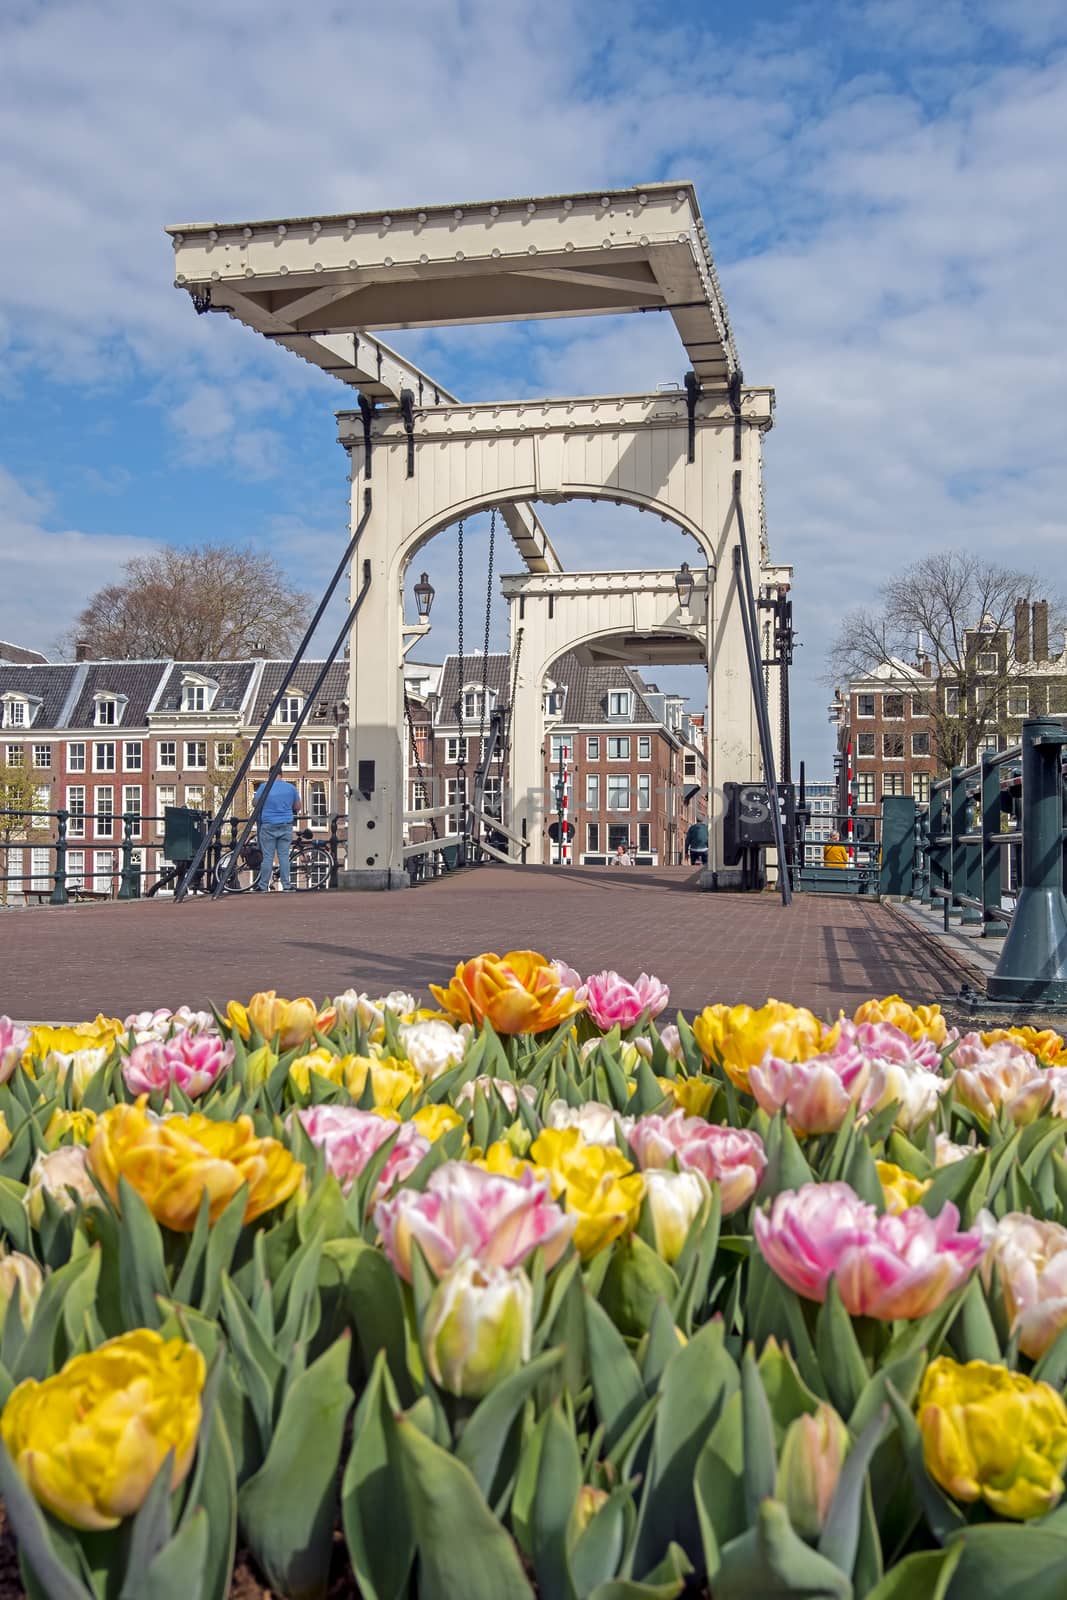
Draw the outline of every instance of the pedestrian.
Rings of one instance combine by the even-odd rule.
[[[831,868],[846,868],[848,864],[848,854],[847,847],[840,842],[840,833],[832,830],[829,835],[829,841],[824,845],[823,858],[823,866]]]
[[[708,852],[709,844],[707,821],[697,820],[690,825],[687,831],[685,839],[685,848],[692,866],[706,866],[708,861]]]
[[[633,860],[627,845],[619,842],[614,859],[614,864],[618,866],[633,866]]]
[[[296,787],[286,779],[276,777],[268,784],[260,784],[255,792],[254,805],[260,805],[258,838],[263,857],[255,892],[266,892],[270,887],[275,857],[277,853],[282,892],[291,892],[290,871],[290,855],[294,821],[300,809],[300,796]]]

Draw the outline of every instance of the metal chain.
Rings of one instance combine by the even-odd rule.
[[[489,537],[488,566],[483,651],[483,676],[479,730],[479,763],[481,762],[484,745],[486,726],[489,679],[489,652],[495,545],[497,512],[495,507],[491,514]]]
[[[406,683],[404,689],[404,706],[411,748],[417,772],[417,780],[422,788],[423,794],[432,800],[427,788],[424,769],[419,750],[412,710]],[[435,818],[432,816],[427,819],[430,825],[433,839],[440,838]]]

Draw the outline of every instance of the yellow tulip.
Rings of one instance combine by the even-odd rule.
[[[228,1002],[226,1018],[243,1039],[248,1040],[254,1027],[265,1042],[271,1042],[277,1034],[281,1050],[285,1051],[310,1039],[315,1029],[326,1034],[336,1023],[336,1009],[331,1006],[319,1013],[313,1001],[305,996],[291,1001],[279,998],[274,990],[255,994],[246,1007],[235,1001]]]
[[[243,1116],[234,1121],[214,1121],[199,1113],[156,1118],[140,1103],[118,1105],[101,1116],[89,1153],[89,1166],[113,1201],[117,1204],[119,1177],[124,1177],[142,1198],[157,1221],[178,1232],[193,1231],[204,1191],[210,1195],[210,1220],[213,1225],[243,1183],[248,1185],[245,1223],[287,1200],[299,1186],[305,1169],[277,1139],[256,1137],[251,1117]]]
[[[191,1466],[201,1419],[201,1398],[205,1377],[204,1359],[195,1346],[176,1339],[165,1341],[157,1332],[141,1329],[109,1341],[90,1353],[74,1356],[58,1373],[42,1382],[28,1378],[12,1392],[0,1420],[0,1432],[14,1464],[39,1502],[65,1523],[84,1530],[109,1530],[139,1509],[169,1451],[174,1451],[171,1490],[181,1485]]]
[[[1043,1066],[1067,1066],[1067,1042],[1052,1029],[1038,1030],[1032,1026],[1026,1025],[986,1032],[981,1035],[983,1044],[989,1045],[1005,1040],[1017,1043],[1034,1055]]]
[[[322,1046],[293,1060],[289,1067],[289,1078],[304,1095],[310,1093],[310,1079],[313,1074],[337,1085],[345,1084],[345,1060],[350,1058],[342,1058]]]
[[[532,1169],[532,1163],[517,1156],[506,1139],[500,1139],[491,1144],[482,1156],[472,1153],[471,1162],[489,1172],[508,1177],[521,1178],[524,1171]]]
[[[12,1136],[4,1113],[0,1110],[0,1159],[4,1155],[10,1146],[12,1141]]]
[[[706,1117],[717,1087],[715,1080],[708,1078],[676,1078],[658,1077],[657,1081],[665,1095],[671,1096],[677,1108],[682,1109],[687,1116]]]
[[[269,1046],[264,1045],[247,1054],[245,1064],[247,1086],[251,1090],[261,1087],[267,1080],[278,1063],[279,1057]]]
[[[927,1471],[955,1499],[967,1503],[982,1499],[1001,1516],[1021,1521],[1045,1514],[1058,1502],[1064,1491],[1063,1471],[1067,1462],[1067,1405],[1053,1386],[978,1360],[962,1365],[942,1356],[928,1366],[918,1398],[918,1419]]]
[[[533,951],[511,951],[501,957],[492,952],[458,964],[448,987],[430,986],[432,993],[451,1017],[462,1023],[490,1023],[498,1034],[537,1033],[548,1030],[584,1008],[584,992],[567,987],[557,966]]]
[[[463,1124],[463,1118],[454,1108],[443,1104],[428,1104],[415,1111],[410,1120],[424,1137],[433,1142],[452,1129]]]
[[[584,1143],[577,1128],[563,1129],[544,1129],[530,1147],[530,1158],[535,1167],[543,1168],[550,1181],[554,1197],[565,1199],[567,1210],[577,1218],[574,1241],[579,1254],[586,1260],[636,1226],[645,1192],[644,1178],[617,1148]]]
[[[72,1144],[89,1145],[94,1135],[97,1121],[96,1114],[89,1109],[71,1110],[57,1108],[52,1114],[43,1132],[43,1137],[46,1148],[52,1151],[68,1138]]]
[[[880,1160],[875,1164],[882,1189],[887,1211],[895,1215],[920,1203],[922,1197],[931,1185],[932,1179],[921,1180],[898,1165]]]
[[[416,1100],[422,1091],[423,1081],[417,1070],[410,1062],[393,1057],[365,1057],[352,1055],[343,1058],[344,1068],[344,1081],[353,1099],[358,1101],[362,1097],[369,1074],[375,1107],[399,1108],[409,1096]]]
[[[697,1042],[706,1058],[719,1060],[727,1074],[738,1088],[748,1091],[748,1072],[751,1067],[759,1064],[767,1050],[778,1058],[791,1062],[805,1061],[831,1048],[837,1037],[837,1028],[827,1028],[810,1010],[770,999],[757,1010],[747,1005],[728,1006],[720,1004],[706,1007],[694,1020],[693,1029]]]
[[[61,1065],[63,1058],[77,1056],[86,1051],[102,1050],[101,1062],[109,1055],[117,1040],[126,1038],[126,1033],[121,1020],[99,1016],[92,1022],[85,1022],[74,1025],[37,1025],[30,1030],[29,1043],[23,1055],[22,1065],[32,1078],[44,1070],[48,1056],[55,1057],[54,1064]]]
[[[935,1004],[912,1007],[897,994],[879,999],[872,999],[858,1006],[853,1019],[856,1024],[889,1022],[916,1040],[929,1039],[940,1048],[945,1044],[948,1034],[948,1024],[939,1006]]]

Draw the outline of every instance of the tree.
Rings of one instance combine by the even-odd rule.
[[[185,548],[167,547],[126,563],[122,581],[105,586],[92,597],[61,644],[66,652],[75,644],[85,645],[90,659],[148,659],[162,656],[191,661],[291,654],[310,616],[310,597],[294,588],[273,558],[255,550],[217,543]]]
[[[46,826],[44,831],[34,826],[40,814],[35,812],[37,800],[37,786],[32,772],[22,765],[11,765],[0,762],[0,867],[0,904],[8,904],[9,886],[10,851],[12,846],[37,842],[48,837],[47,826],[51,819],[42,817]],[[22,875],[15,873],[16,886],[21,886]]]
[[[882,587],[876,609],[853,611],[844,618],[829,657],[834,682],[865,676],[881,666],[914,662],[921,653],[929,659],[931,676],[928,687],[916,676],[914,692],[925,693],[933,754],[941,771],[965,762],[987,736],[1005,731],[1006,688],[1019,681],[1021,666],[1015,655],[1014,618],[1016,600],[1032,601],[1047,594],[1047,586],[1036,575],[997,565],[969,551],[934,552],[905,568]]]

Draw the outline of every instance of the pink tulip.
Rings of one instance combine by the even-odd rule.
[[[982,1259],[987,1246],[979,1230],[960,1232],[958,1210],[948,1202],[935,1220],[918,1206],[894,1215],[879,1215],[874,1207],[861,1200],[847,1183],[807,1184],[777,1196],[768,1211],[757,1211],[754,1216],[755,1241],[775,1274],[807,1300],[824,1301],[830,1276],[834,1276],[845,1308],[851,1315],[863,1315],[886,1321],[918,1318],[937,1308],[965,1280]]]
[[[632,985],[614,971],[604,971],[587,978],[587,1009],[594,1022],[605,1032],[616,1026],[625,1029],[658,1016],[669,1002],[669,987],[653,976],[642,972]]]
[[[666,1116],[651,1114],[638,1119],[628,1137],[637,1164],[643,1170],[667,1167],[676,1157],[680,1168],[698,1171],[709,1183],[719,1184],[722,1214],[729,1215],[748,1203],[758,1186],[766,1165],[766,1157],[762,1140],[755,1132],[709,1123],[698,1117],[688,1117],[680,1108]]]
[[[961,1039],[948,1059],[954,1071],[952,1079],[953,1093],[957,1101],[971,1109],[983,1123],[989,1123],[1002,1108],[1014,1123],[1021,1126],[1031,1123],[1046,1110],[1058,1117],[1067,1116],[1067,1069],[1042,1067],[1028,1050],[1008,1039],[985,1044],[978,1033],[969,1033]]]
[[[852,1057],[857,1054],[870,1063],[886,1062],[921,1066],[932,1072],[940,1072],[942,1064],[941,1052],[933,1041],[926,1036],[915,1040],[901,1029],[888,1022],[866,1023],[858,1024],[842,1017],[838,1024],[838,1037],[834,1051]]]
[[[234,1060],[234,1045],[216,1035],[198,1033],[184,1030],[165,1041],[150,1041],[137,1045],[123,1061],[122,1068],[125,1083],[131,1092],[137,1095],[177,1087],[190,1098],[196,1098],[209,1090]]]
[[[0,1016],[0,1083],[8,1081],[19,1065],[23,1054],[29,1046],[30,1038],[30,1030],[15,1023],[7,1016]]]
[[[383,1195],[395,1184],[403,1181],[414,1171],[432,1146],[411,1122],[399,1123],[353,1106],[320,1105],[299,1110],[298,1116],[311,1142],[324,1151],[327,1169],[340,1181],[343,1193],[347,1195],[377,1150],[396,1133],[396,1139],[379,1178],[376,1195]]]
[[[763,1110],[772,1115],[782,1109],[792,1130],[802,1135],[820,1134],[837,1130],[854,1104],[860,1111],[868,1109],[867,1092],[871,1075],[871,1064],[857,1049],[835,1050],[800,1062],[791,1062],[766,1054],[760,1064],[751,1067],[748,1076],[749,1088]]]
[[[399,1274],[411,1282],[412,1240],[417,1242],[435,1276],[441,1277],[464,1255],[485,1268],[516,1268],[539,1246],[544,1252],[545,1268],[550,1269],[563,1256],[576,1220],[553,1201],[548,1183],[528,1169],[517,1179],[494,1174],[464,1162],[449,1162],[436,1169],[423,1192],[405,1189],[375,1207],[375,1216],[386,1254]]]

